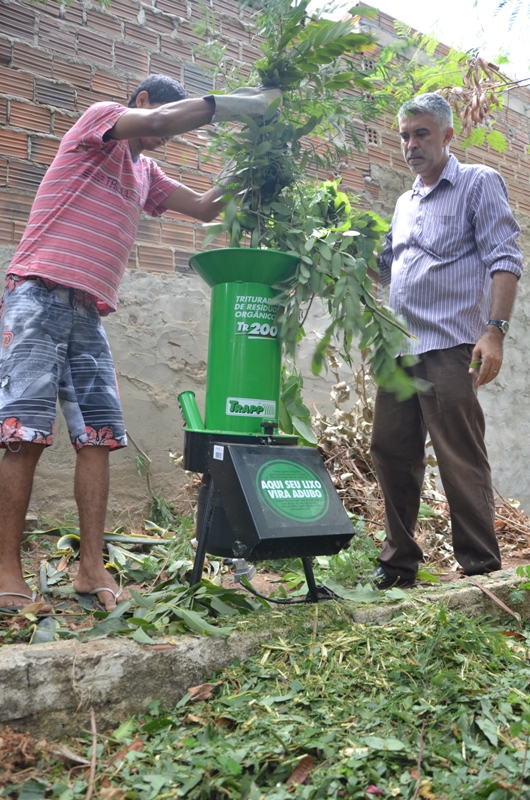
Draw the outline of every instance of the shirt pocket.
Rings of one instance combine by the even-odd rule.
[[[424,218],[419,238],[420,245],[434,257],[440,260],[453,259],[461,251],[464,232],[464,221],[461,214],[435,213],[430,211]]]

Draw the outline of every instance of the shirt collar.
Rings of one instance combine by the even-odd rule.
[[[446,180],[453,185],[455,184],[458,176],[459,167],[459,163],[454,155],[450,154],[447,162],[442,172],[438,181],[431,189],[432,190],[440,184],[442,180]],[[421,190],[425,188],[425,186],[421,175],[418,175],[414,182],[412,189],[412,197],[416,194],[422,194]]]

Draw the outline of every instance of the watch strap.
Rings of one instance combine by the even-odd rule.
[[[509,324],[507,320],[495,319],[488,319],[487,325],[492,325],[497,327],[501,330],[504,335],[508,332]]]

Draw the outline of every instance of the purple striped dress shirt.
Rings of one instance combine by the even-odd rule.
[[[404,318],[410,331],[418,338],[406,340],[401,348],[403,353],[419,354],[436,349],[447,349],[464,343],[475,344],[482,334],[490,314],[492,274],[496,271],[508,271],[520,277],[522,273],[522,254],[516,242],[520,229],[509,207],[506,186],[498,172],[483,165],[463,165],[451,154],[436,186],[425,188],[421,176],[417,176],[412,189],[399,198],[380,261],[381,284],[390,286],[390,306]]]

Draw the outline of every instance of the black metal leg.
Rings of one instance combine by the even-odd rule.
[[[319,595],[317,586],[315,581],[313,569],[312,562],[310,557],[302,557],[301,559],[302,561],[306,578],[308,587],[308,592],[312,602],[319,603]]]
[[[202,518],[200,530],[197,531],[197,550],[194,562],[191,579],[191,586],[195,586],[201,581],[206,552],[209,530],[213,507],[214,489],[213,481],[210,481],[204,514]]]

